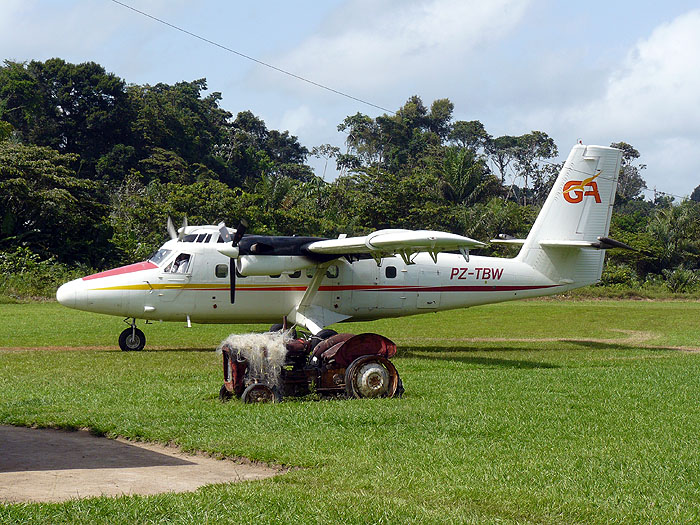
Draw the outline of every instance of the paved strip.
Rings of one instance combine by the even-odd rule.
[[[86,431],[67,431],[48,429],[34,429],[0,425],[0,502],[58,502],[76,498],[133,494],[148,495],[166,492],[188,492],[208,484],[233,482],[264,479],[281,473],[283,470],[241,461],[219,460],[205,456],[186,454],[173,447],[97,437]]]

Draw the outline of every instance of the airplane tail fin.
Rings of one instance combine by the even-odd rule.
[[[545,203],[519,253],[517,259],[529,265],[558,284],[570,284],[572,288],[598,282],[603,269],[604,250],[600,249],[600,238],[607,238],[616,191],[622,152],[617,149],[600,146],[575,145],[569,155]]]

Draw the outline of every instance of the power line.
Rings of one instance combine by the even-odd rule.
[[[288,71],[265,62],[240,52],[197,34],[140,10],[118,0],[109,0],[114,3],[176,30],[214,46],[236,55],[296,79],[333,93],[361,103],[392,114],[396,113],[393,111],[370,102],[322,84]]]

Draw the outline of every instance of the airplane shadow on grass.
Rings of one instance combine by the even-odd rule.
[[[510,359],[478,355],[463,355],[467,353],[477,353],[521,352],[525,350],[538,350],[534,348],[530,349],[520,347],[511,346],[487,347],[468,346],[458,347],[453,346],[445,347],[430,346],[426,347],[406,346],[400,348],[397,355],[400,357],[439,361],[448,361],[472,364],[488,367],[498,367],[520,369],[542,369],[561,368],[561,365],[544,362],[518,359]],[[577,346],[582,349],[603,350],[622,352],[638,352],[642,351],[653,352],[667,351],[674,352],[678,349],[659,346],[654,347],[648,346],[636,346],[632,344],[570,339],[563,339],[558,342],[568,347],[564,350],[575,351]],[[543,352],[550,352],[557,349],[548,348]]]
[[[559,365],[543,362],[518,359],[509,359],[494,357],[476,356],[462,355],[466,352],[472,352],[483,351],[483,348],[465,347],[437,347],[433,346],[429,347],[401,347],[398,353],[398,357],[427,360],[459,362],[460,363],[478,365],[484,367],[495,367],[519,369],[543,369],[560,368]],[[522,351],[522,348],[515,348],[503,347],[498,349],[500,351]]]

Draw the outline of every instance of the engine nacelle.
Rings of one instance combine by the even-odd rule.
[[[236,262],[236,268],[241,275],[248,276],[277,275],[284,273],[290,273],[308,268],[315,267],[318,263],[304,256],[278,255],[245,255],[239,257]]]

